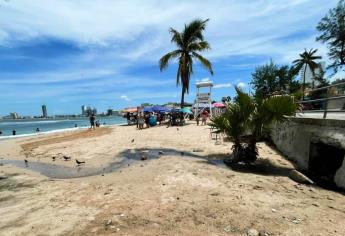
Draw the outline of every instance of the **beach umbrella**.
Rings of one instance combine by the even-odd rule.
[[[212,106],[212,107],[219,108],[223,108],[226,106],[222,103],[216,102],[217,103],[213,103]]]
[[[137,108],[126,108],[128,109],[124,109],[123,111],[124,113],[131,112],[129,113],[137,112]]]
[[[181,112],[189,114],[193,114],[191,110],[189,110],[191,109],[186,107],[182,109],[180,109],[180,113]]]
[[[144,107],[143,111],[146,112],[154,112],[153,108],[151,107]]]
[[[161,106],[153,106],[152,108],[154,112],[169,112],[169,109],[165,107]]]
[[[174,108],[173,108],[169,111],[172,113],[176,113],[180,112],[180,109]]]

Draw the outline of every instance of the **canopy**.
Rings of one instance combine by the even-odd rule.
[[[180,112],[180,109],[176,108],[173,108],[169,111],[172,113],[176,113]]]
[[[180,108],[180,112],[181,112],[189,114],[193,114],[191,110],[189,110],[191,109],[186,107],[181,109]]]
[[[143,112],[154,112],[153,107],[144,107]]]
[[[171,110],[167,108],[162,106],[153,106],[152,109],[154,112],[168,112]]]
[[[124,109],[123,112],[124,113],[130,112],[129,113],[137,112],[137,108],[126,108],[128,109]]]
[[[217,103],[213,103],[212,106],[212,107],[219,108],[223,108],[226,106],[222,103],[216,102]]]

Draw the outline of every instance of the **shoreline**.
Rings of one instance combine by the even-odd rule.
[[[48,131],[44,131],[32,133],[25,134],[13,135],[0,136],[0,142],[4,140],[16,139],[20,138],[33,137],[43,136],[45,135],[62,133],[67,132],[74,132],[89,129],[91,128],[87,126],[83,127],[77,127],[69,128],[57,129]],[[102,125],[99,127],[103,127],[122,126],[127,125],[127,123],[121,123],[119,124]]]

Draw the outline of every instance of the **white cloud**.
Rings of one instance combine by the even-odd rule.
[[[229,88],[233,86],[231,83],[225,83],[223,84],[217,84],[212,87],[216,89],[221,88]]]
[[[247,84],[243,82],[239,82],[239,84],[238,82],[236,86],[239,88],[243,89],[247,87]]]
[[[268,54],[283,60],[290,60],[291,56],[285,59],[284,55],[290,52],[296,52],[315,43],[313,37],[301,35],[297,41],[286,39],[282,43],[280,40],[307,30],[315,29],[318,20],[326,14],[328,9],[336,5],[337,0],[296,0],[282,1],[272,0],[258,1],[246,0],[242,1],[230,0],[199,1],[193,0],[186,2],[164,1],[154,0],[108,1],[104,0],[96,1],[77,0],[73,1],[63,0],[23,0],[5,2],[0,9],[0,20],[2,24],[0,32],[0,45],[10,45],[16,42],[48,37],[52,37],[74,42],[82,46],[88,46],[106,47],[115,45],[121,45],[113,52],[126,59],[156,61],[165,52],[174,47],[170,43],[169,26],[181,30],[185,23],[196,17],[205,19],[210,18],[205,37],[211,42],[212,50],[206,55],[213,59],[230,55],[249,54]]]
[[[130,100],[127,95],[121,95],[120,98],[126,101],[130,101]]]

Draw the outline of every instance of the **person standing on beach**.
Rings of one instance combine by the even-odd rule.
[[[200,125],[206,125],[206,122],[208,117],[208,113],[205,109],[202,114],[202,124]]]
[[[197,127],[198,125],[199,127],[200,115],[200,114],[198,114],[196,118]]]
[[[91,127],[89,128],[94,129],[95,129],[95,120],[96,118],[94,114],[93,113],[90,117],[90,123]]]
[[[138,116],[138,128],[139,130],[143,129],[144,123],[144,121],[145,123],[143,114],[140,113]]]

